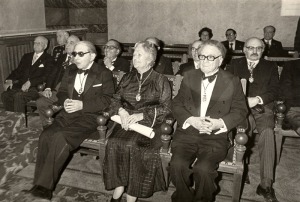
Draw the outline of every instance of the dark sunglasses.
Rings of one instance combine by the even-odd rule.
[[[73,52],[70,54],[74,57],[76,57],[77,54],[79,57],[82,57],[86,54],[91,52]]]

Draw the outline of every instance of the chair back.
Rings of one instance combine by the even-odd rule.
[[[180,88],[181,82],[183,78],[183,76],[179,75],[173,76],[175,75],[165,75],[168,79],[170,83],[172,90],[172,98],[173,98],[177,95]]]

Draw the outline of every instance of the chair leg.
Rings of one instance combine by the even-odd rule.
[[[105,154],[105,146],[107,146],[103,143],[100,143],[99,150],[99,156],[100,170],[101,176],[103,181],[104,181],[103,176],[103,166]]]
[[[169,168],[170,156],[161,155],[162,166],[164,178],[165,178],[166,188],[168,189],[170,182],[170,175],[168,170]]]
[[[282,146],[283,137],[281,133],[279,132],[277,133],[275,133],[275,137],[276,153],[276,164],[279,164],[281,154]]]
[[[234,177],[233,182],[233,190],[232,201],[234,202],[238,202],[240,201],[240,197],[242,184],[242,177],[243,173],[242,170],[238,170],[240,171],[237,171],[237,173],[235,173],[233,177]]]

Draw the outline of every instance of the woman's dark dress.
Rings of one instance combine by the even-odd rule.
[[[166,114],[170,113],[171,91],[170,85],[166,77],[158,73],[151,69],[143,74],[142,83],[149,74],[149,76],[143,84],[141,88],[141,100],[136,102],[136,96],[138,92],[138,83],[137,76],[140,80],[140,75],[135,69],[131,73],[124,75],[118,87],[117,92],[112,101],[109,112],[111,116],[117,114],[120,107],[126,109],[130,114],[139,113],[143,113],[144,119],[138,123],[150,127],[153,125],[155,132],[155,137],[151,139],[133,131],[124,131],[118,123],[113,133],[109,138],[107,143],[103,169],[104,169],[104,181],[106,189],[110,190],[120,186],[125,186],[126,193],[130,195],[141,198],[150,197],[155,191],[165,190],[165,183],[162,171],[161,162],[159,151],[160,137],[159,130],[157,130],[164,119]]]

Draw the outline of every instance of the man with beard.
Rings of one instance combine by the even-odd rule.
[[[258,38],[253,37],[246,40],[244,48],[245,58],[233,59],[227,70],[239,77],[248,80],[246,94],[248,101],[248,106],[251,110],[251,116],[249,118],[250,125],[252,130],[257,129],[259,136],[258,144],[260,160],[260,175],[261,181],[257,188],[256,193],[264,197],[266,201],[272,202],[276,202],[278,201],[275,195],[274,189],[271,187],[274,181],[275,161],[275,146],[274,123],[273,102],[277,95],[277,90],[279,86],[278,72],[277,67],[275,62],[268,61],[263,59],[262,56],[265,46],[264,42]]]

